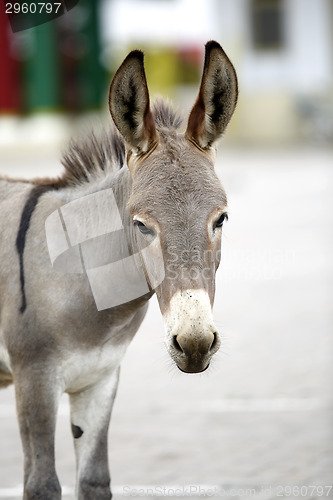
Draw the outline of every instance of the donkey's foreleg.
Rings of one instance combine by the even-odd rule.
[[[46,373],[31,365],[28,372],[24,371],[15,376],[15,385],[17,409],[20,431],[24,454],[24,500],[61,500],[61,489],[55,469],[54,437],[55,433],[56,415],[61,392],[55,388],[54,382]]]
[[[117,389],[119,376],[119,367],[116,371],[102,379],[97,383],[81,392],[70,395],[72,432],[74,439],[77,462],[77,472],[76,495],[77,500],[110,500],[112,495],[110,489],[110,476],[108,462],[107,440],[108,430],[111,412]]]

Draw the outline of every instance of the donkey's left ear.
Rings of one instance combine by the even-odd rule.
[[[199,94],[190,114],[187,128],[185,135],[189,140],[197,144],[200,148],[205,149],[210,147],[221,136],[230,120],[236,106],[238,94],[238,85],[235,69],[220,45],[216,41],[211,41],[206,44],[204,68]]]
[[[135,153],[144,153],[150,150],[157,137],[154,119],[150,107],[149,96],[143,61],[144,57],[141,51],[135,50],[130,52],[117,71],[111,83],[109,95],[109,108],[113,119],[116,126],[130,148]]]

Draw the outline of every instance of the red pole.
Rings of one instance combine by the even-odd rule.
[[[5,14],[3,1],[0,1],[0,114],[9,113],[14,113],[19,111],[19,81],[18,62],[13,57],[11,53],[11,41],[13,36],[7,15]]]

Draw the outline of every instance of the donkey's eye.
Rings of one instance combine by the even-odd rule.
[[[222,213],[218,219],[214,222],[213,226],[213,230],[214,230],[219,227],[222,227],[224,221],[227,220],[228,220],[228,215],[225,211],[225,213]]]
[[[154,233],[154,231],[148,227],[144,225],[141,221],[137,220],[135,220],[134,223],[134,225],[138,227],[141,233],[145,235],[153,235]]]

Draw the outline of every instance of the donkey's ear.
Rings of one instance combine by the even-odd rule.
[[[111,83],[109,95],[109,108],[115,124],[121,134],[132,151],[136,153],[149,151],[149,150],[156,140],[156,131],[154,118],[150,109],[148,88],[145,74],[143,61],[144,57],[140,50],[131,51],[117,71]]]
[[[189,117],[187,129],[185,133],[186,137],[191,141],[196,143],[199,147],[205,149],[210,147],[223,133],[234,111],[237,102],[238,92],[238,86],[236,73],[232,64],[220,45],[216,41],[211,41],[206,44],[205,51],[205,59],[202,80],[198,96]]]

